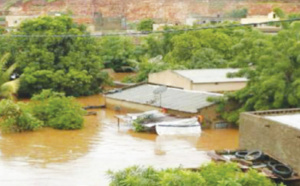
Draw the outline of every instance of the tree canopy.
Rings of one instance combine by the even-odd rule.
[[[55,91],[64,92],[68,95],[80,96],[81,95],[88,95],[99,92],[100,86],[106,78],[101,71],[103,64],[99,55],[99,50],[94,39],[88,36],[84,37],[73,37],[68,35],[88,35],[84,26],[73,23],[72,19],[66,16],[54,17],[49,17],[41,17],[23,22],[15,34],[24,35],[29,37],[20,38],[16,41],[15,52],[14,59],[18,65],[18,72],[21,76],[21,83],[19,92],[21,96],[30,96],[41,91],[43,89],[52,89]],[[65,37],[55,37],[55,35],[66,35]],[[39,37],[39,35],[43,35],[48,37]]]

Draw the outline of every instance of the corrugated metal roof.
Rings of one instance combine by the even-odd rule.
[[[280,115],[270,116],[266,116],[264,117],[270,120],[278,122],[283,124],[286,125],[299,129],[300,129],[300,113],[296,114],[290,114]]]
[[[172,71],[190,80],[195,83],[207,83],[226,82],[245,82],[248,80],[245,78],[228,78],[227,75],[229,73],[234,73],[239,71],[239,69],[196,69],[194,70],[176,70]]]
[[[218,97],[223,95],[221,94],[212,93],[206,92],[185,90],[174,88],[167,87],[165,91],[161,95],[161,100],[159,95],[152,93],[156,90],[162,86],[150,84],[144,84],[130,88],[128,88],[119,92],[114,93],[105,95],[106,97],[120,100],[143,104],[147,104],[153,106],[161,107],[178,111],[186,112],[191,113],[197,113],[198,109],[200,109],[211,105],[214,103],[206,101],[208,97]]]

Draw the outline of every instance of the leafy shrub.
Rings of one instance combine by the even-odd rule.
[[[2,131],[8,133],[12,132],[16,132],[33,131],[38,129],[43,126],[43,122],[38,119],[32,115],[30,109],[27,104],[21,103],[14,103],[13,101],[4,99],[0,103],[0,116],[2,119],[0,120],[0,124]]]
[[[255,170],[250,170],[246,173],[243,173],[236,164],[232,163],[210,163],[210,164],[200,167],[199,171],[194,171],[186,170],[178,168],[179,169],[156,170],[151,167],[147,167],[149,168],[135,166],[127,168],[124,170],[116,172],[108,171],[111,181],[110,185],[113,186],[138,186],[142,185],[153,186],[208,186],[270,186],[275,186],[277,185],[264,176],[260,174]]]
[[[137,30],[142,31],[151,31],[153,30],[153,26],[154,22],[152,19],[145,19],[141,20],[137,26]]]
[[[158,171],[157,171],[151,167],[146,168],[137,166],[133,166],[121,171],[117,172],[108,171],[108,175],[109,175],[112,181],[109,186],[121,186],[119,185],[126,186],[159,186],[159,175]]]
[[[142,125],[143,119],[144,118],[139,118],[133,121],[133,128],[135,132],[144,132],[145,131],[145,127]]]
[[[33,96],[32,100],[34,105],[33,108],[33,114],[38,118],[44,121],[46,126],[48,126],[57,129],[69,130],[80,129],[83,127],[83,123],[84,121],[83,116],[86,112],[81,108],[80,104],[76,103],[72,97],[67,97],[62,93],[53,92],[50,90],[44,90],[41,94]]]
[[[195,185],[200,186],[206,186],[206,182],[204,178],[198,173],[196,172],[188,171],[180,169],[169,169],[165,171],[161,171],[160,174],[161,176],[160,185],[177,186]]]

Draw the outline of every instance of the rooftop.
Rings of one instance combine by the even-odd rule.
[[[294,108],[290,109],[283,109],[273,110],[257,111],[245,113],[247,114],[254,115],[257,117],[258,117],[273,121],[289,126],[299,129],[300,129],[300,108]]]
[[[151,105],[151,106],[167,108],[168,109],[190,113],[197,113],[199,109],[204,108],[208,106],[215,104],[207,101],[207,97],[218,97],[223,95],[220,94],[205,92],[185,90],[176,88],[172,88],[168,87],[162,88],[163,86],[156,85],[152,84],[143,84],[141,85],[135,86],[124,89],[122,91],[106,95],[107,98],[117,99],[120,100],[142,104]],[[156,92],[162,92],[161,95]]]
[[[227,77],[227,74],[230,73],[234,73],[239,71],[239,69],[232,69],[228,68],[230,69],[205,69],[185,70],[174,70],[174,72],[186,78],[191,80],[194,83],[206,83],[225,82],[245,82],[248,80],[245,78],[238,77],[232,78]]]
[[[290,126],[295,128],[300,129],[300,113],[294,113],[294,114],[278,115],[269,116],[265,116],[264,118],[277,122],[282,123],[282,124]]]

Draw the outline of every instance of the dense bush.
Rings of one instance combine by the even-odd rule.
[[[0,123],[1,131],[6,133],[17,132],[31,131],[36,130],[43,126],[43,122],[32,115],[31,111],[27,104],[23,103],[14,103],[13,101],[4,99],[0,103]]]
[[[110,186],[141,186],[145,185],[150,186],[213,186],[256,186],[273,186],[277,185],[264,176],[260,174],[254,170],[250,170],[246,173],[242,172],[240,168],[235,164],[231,163],[221,164],[210,163],[210,164],[200,167],[200,171],[196,172],[190,171],[191,170],[178,169],[156,170],[151,167],[146,168],[142,167],[134,166],[121,171],[116,172],[108,171],[108,175],[110,176],[111,180]]]
[[[150,19],[144,19],[140,21],[137,26],[137,30],[142,31],[152,31],[153,29],[154,20]]]
[[[51,127],[57,129],[68,130],[81,129],[83,126],[83,116],[85,112],[78,103],[76,103],[72,97],[65,97],[63,93],[52,92],[51,90],[44,90],[41,94],[33,96],[32,101],[33,109],[33,115],[45,122],[45,126]]]
[[[49,127],[63,130],[67,130],[82,129],[84,121],[83,116],[86,113],[77,102],[76,103],[72,97],[67,97],[62,93],[53,92],[50,90],[44,90],[41,94],[33,96],[30,103],[27,104],[23,103],[15,103],[9,100],[2,100],[0,103],[0,125],[3,132],[15,132],[32,131],[38,129],[42,127]]]

